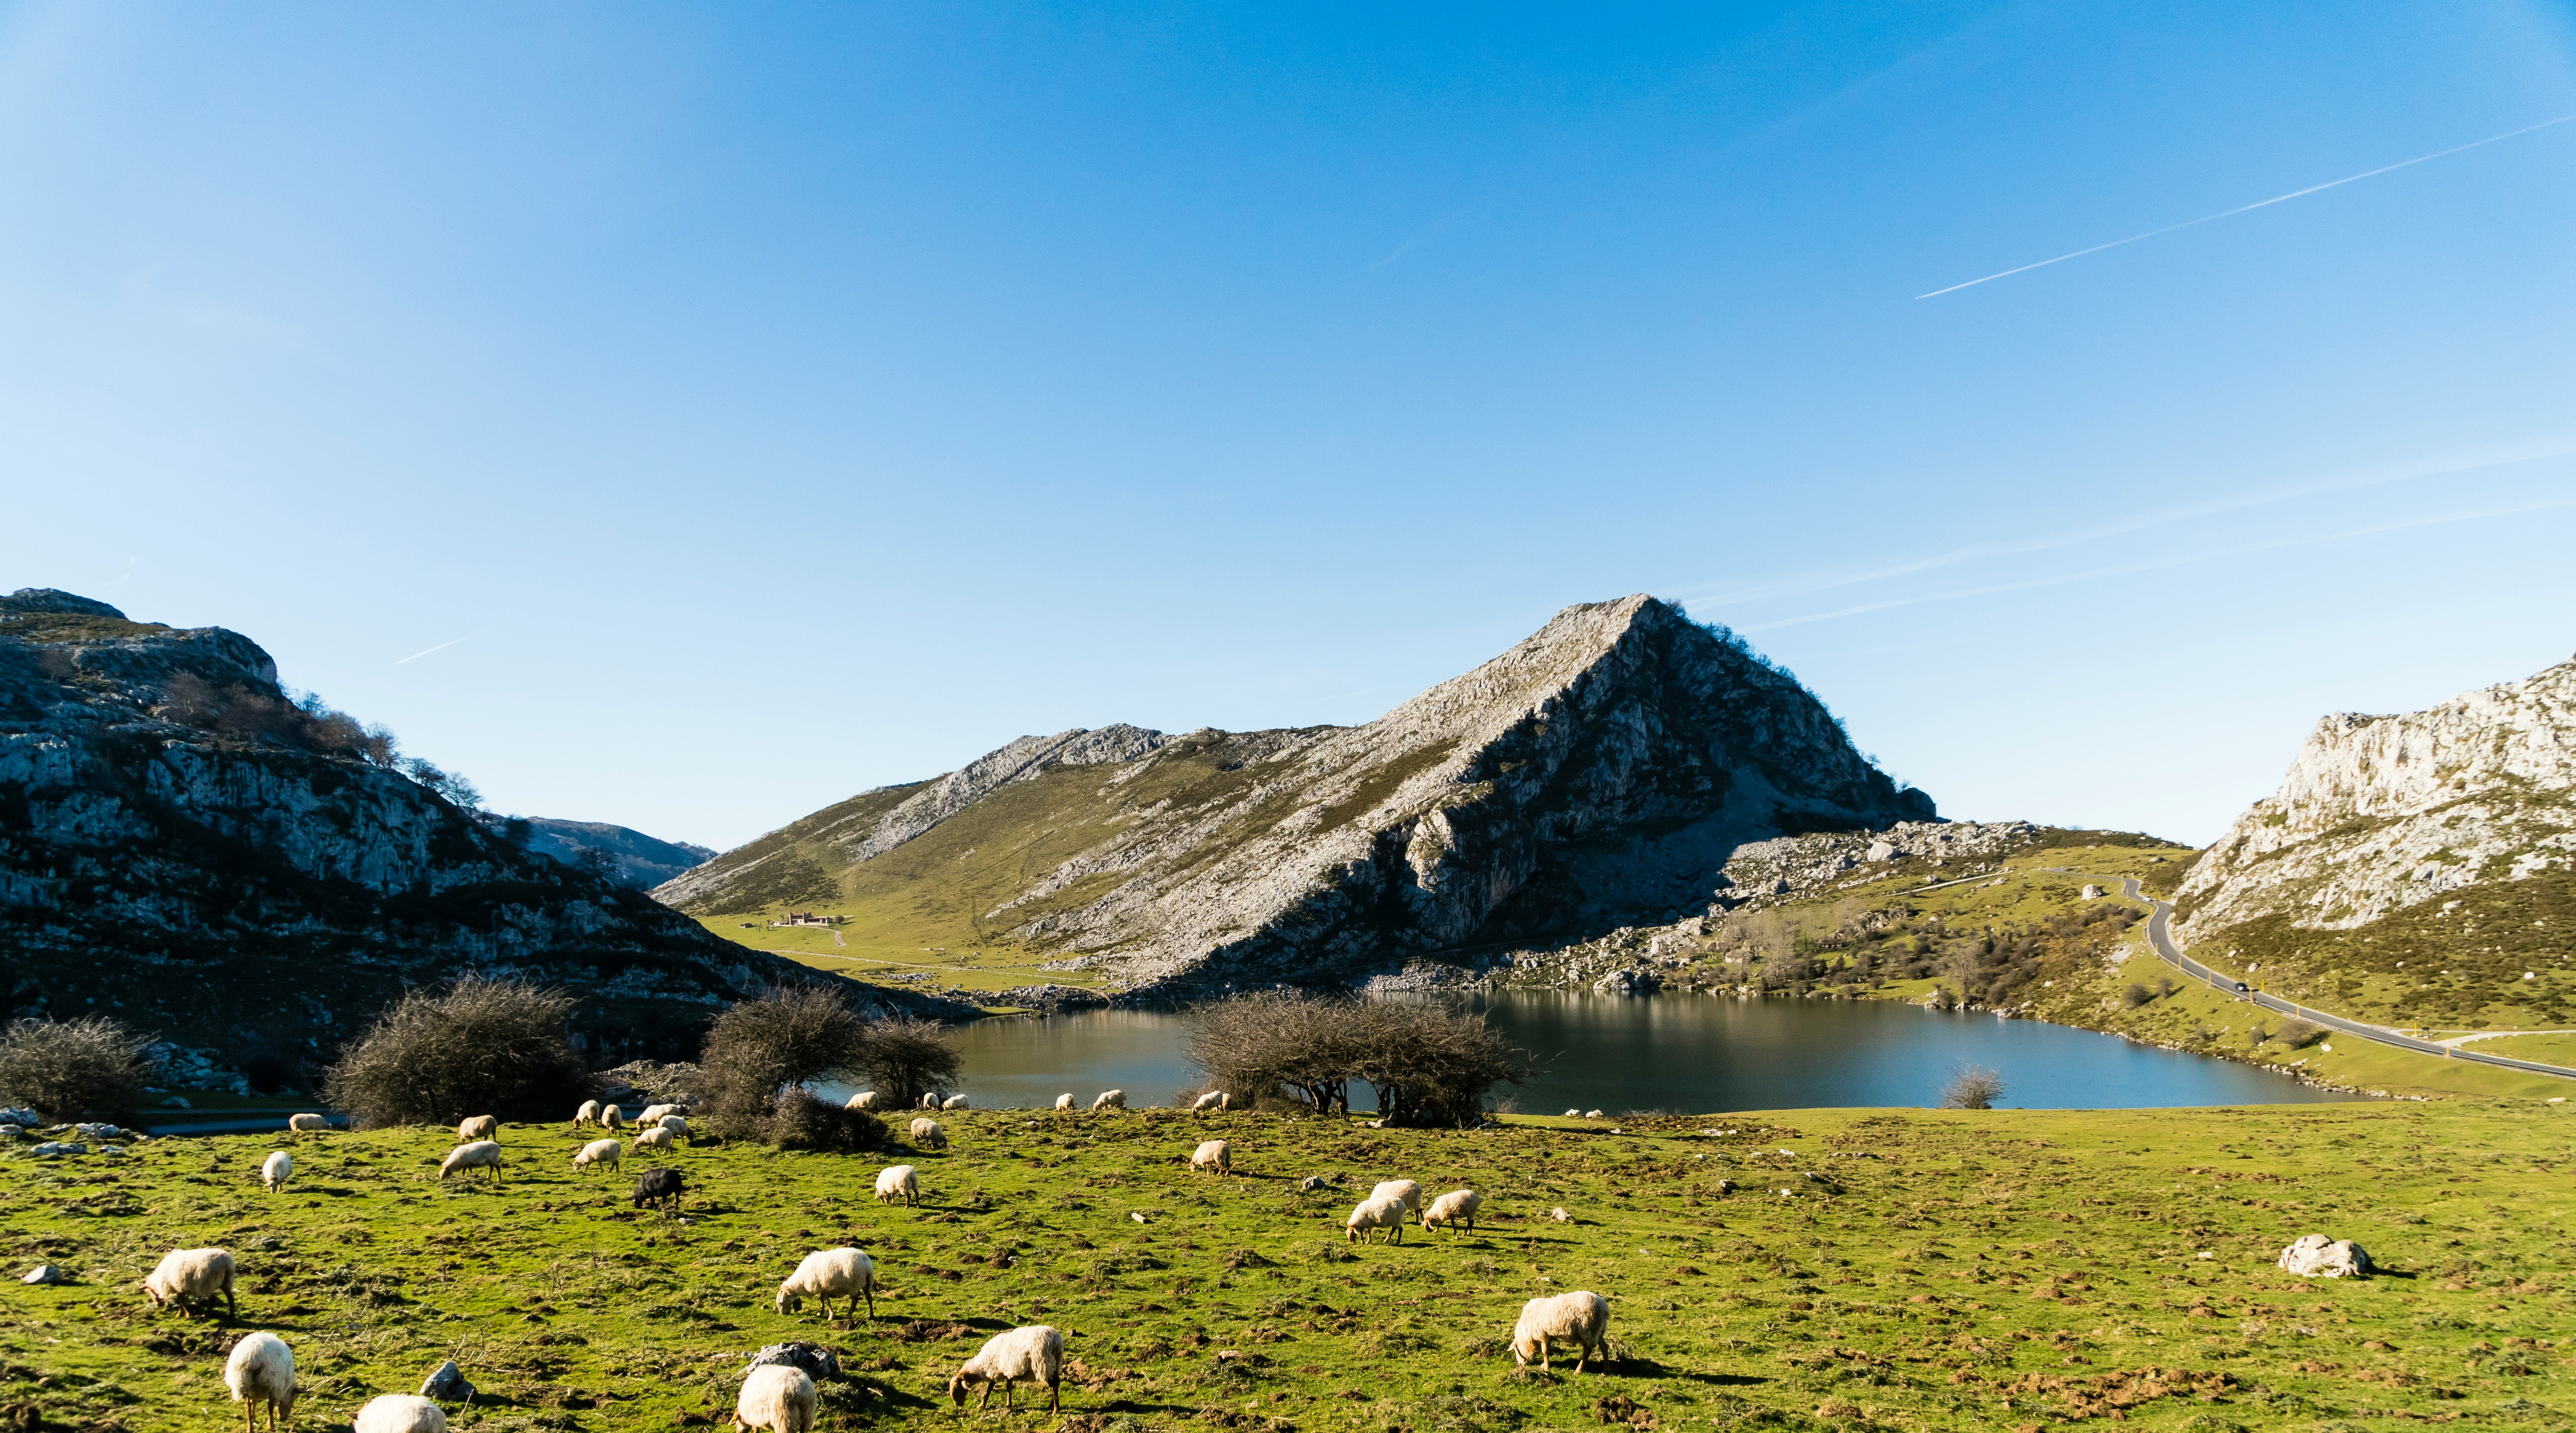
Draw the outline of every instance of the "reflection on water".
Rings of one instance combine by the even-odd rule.
[[[2119,1038],[2034,1022],[1935,1011],[1889,1002],[1746,1000],[1712,996],[1506,995],[1478,1002],[1499,1030],[1537,1056],[1540,1068],[1528,1083],[1496,1092],[1524,1112],[1663,1110],[1697,1113],[1742,1109],[1930,1105],[1961,1065],[1996,1068],[2006,1081],[2005,1107],[2116,1108],[2326,1101],[2343,1098],[2249,1066],[2131,1044]],[[964,1090],[979,1107],[1045,1107],[1066,1092],[1086,1106],[1102,1090],[1123,1088],[1134,1105],[1164,1104],[1193,1077],[1183,1053],[1187,1024],[1169,1011],[1115,1010],[1049,1017],[989,1019],[960,1030]],[[1353,1090],[1355,1106],[1369,1098],[1362,1085]]]

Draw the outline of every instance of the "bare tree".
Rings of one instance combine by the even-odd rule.
[[[596,1082],[568,1041],[564,1024],[578,1001],[565,991],[467,974],[440,993],[413,991],[382,1013],[364,1038],[328,1070],[324,1096],[363,1127],[450,1122],[472,1115],[493,1114],[506,1119],[560,1118],[563,1107],[595,1089]]]
[[[1940,1108],[1990,1110],[2005,1092],[2005,1083],[1996,1070],[1980,1066],[1963,1066],[1942,1093]]]
[[[152,1076],[153,1068],[143,1053],[149,1041],[121,1023],[98,1015],[71,1020],[19,1020],[0,1032],[0,1098],[23,1103],[58,1121],[120,1114],[135,1102]]]
[[[864,1065],[870,1043],[867,1023],[848,1007],[841,991],[819,981],[775,987],[728,1007],[715,1021],[700,1055],[705,1117],[713,1132],[728,1138],[762,1138],[782,1096],[812,1080],[853,1074]]]
[[[1366,1081],[1375,1093],[1381,1117],[1391,1124],[1467,1124],[1481,1116],[1484,1097],[1496,1083],[1516,1082],[1527,1074],[1526,1056],[1492,1031],[1480,1015],[1443,1008],[1276,991],[1230,998],[1194,1009],[1188,1055],[1204,1075],[1206,1088],[1224,1090],[1246,1104],[1286,1099],[1314,1113],[1348,1113],[1350,1082]]]
[[[873,1021],[869,1027],[869,1045],[863,1066],[883,1101],[895,1107],[911,1107],[925,1094],[953,1088],[962,1060],[946,1027],[930,1020],[898,1016]]]

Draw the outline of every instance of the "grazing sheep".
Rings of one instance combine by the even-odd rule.
[[[926,1118],[914,1118],[909,1127],[909,1134],[914,1143],[924,1148],[944,1149],[947,1144],[947,1136],[938,1121]]]
[[[602,1107],[597,1100],[585,1100],[577,1110],[574,1120],[576,1128],[594,1126],[599,1122]]]
[[[971,1108],[968,1096],[960,1094],[949,1097],[940,1102],[939,1108],[943,1110],[963,1110]]]
[[[1570,1108],[1564,1112],[1564,1118],[1582,1118],[1580,1109]]]
[[[1409,1211],[1418,1213],[1422,1206],[1422,1192],[1418,1182],[1407,1179],[1380,1182],[1373,1187],[1370,1198],[1393,1198],[1403,1203]]]
[[[456,1131],[459,1144],[495,1139],[498,1131],[497,1117],[489,1115],[468,1117],[461,1121]]]
[[[1201,1094],[1195,1099],[1190,1107],[1193,1112],[1200,1112],[1230,1108],[1230,1095],[1224,1092],[1212,1090]]]
[[[614,1104],[608,1104],[601,1109],[599,1117],[601,1127],[612,1130],[622,1129],[624,1125],[624,1117],[621,1108]]]
[[[685,1117],[677,1114],[663,1116],[659,1128],[676,1139],[693,1139],[690,1127]]]
[[[675,1106],[667,1103],[658,1103],[647,1106],[633,1121],[637,1126],[648,1128],[657,1124],[666,1116],[675,1112]]]
[[[443,1413],[435,1403],[419,1395],[389,1394],[371,1399],[358,1413],[353,1423],[353,1433],[447,1433],[447,1423]]]
[[[1550,1369],[1550,1348],[1554,1341],[1572,1342],[1579,1350],[1575,1372],[1581,1372],[1590,1356],[1606,1356],[1609,1310],[1604,1298],[1590,1291],[1574,1291],[1550,1297],[1535,1298],[1526,1302],[1513,1330],[1511,1344],[1517,1363],[1524,1366],[1535,1358],[1546,1369]]]
[[[659,1152],[670,1152],[676,1148],[675,1138],[668,1126],[658,1126],[642,1131],[635,1139],[636,1149],[640,1152],[648,1149]]]
[[[228,1319],[237,1315],[234,1293],[235,1264],[231,1255],[220,1247],[171,1251],[142,1282],[144,1290],[155,1308],[175,1303],[184,1317],[194,1317],[197,1302],[210,1305],[215,1295],[222,1294]]]
[[[1104,1092],[1096,1098],[1091,1107],[1094,1111],[1106,1108],[1125,1109],[1127,1100],[1126,1093],[1122,1088]]]
[[[1192,1170],[1209,1169],[1221,1174],[1230,1173],[1230,1146],[1227,1141],[1220,1139],[1205,1141],[1199,1144],[1190,1159],[1189,1166]]]
[[[255,1429],[257,1411],[264,1403],[270,1414],[272,1433],[276,1430],[282,1417],[291,1420],[297,1389],[292,1353],[285,1342],[270,1332],[254,1332],[241,1339],[229,1353],[223,1378],[233,1400],[245,1404],[246,1429]]]
[[[1070,1111],[1076,1108],[1075,1096],[1068,1092],[1059,1095],[1054,1104],[1055,1109],[1061,1111]]]
[[[875,1197],[878,1202],[889,1202],[899,1199],[908,1207],[917,1205],[921,1197],[917,1169],[910,1165],[897,1165],[882,1170],[875,1179]]]
[[[459,1145],[441,1162],[438,1178],[443,1182],[451,1173],[481,1167],[491,1170],[493,1182],[497,1185],[502,1158],[501,1146],[489,1139]]]
[[[1369,1231],[1383,1229],[1389,1231],[1391,1242],[1400,1243],[1408,1207],[1399,1199],[1373,1196],[1357,1206],[1346,1221],[1346,1239],[1352,1242],[1367,1242]]]
[[[809,1433],[816,1425],[819,1395],[811,1376],[799,1367],[773,1364],[754,1367],[746,1375],[732,1422],[737,1428],[775,1433]]]
[[[614,1139],[599,1139],[587,1144],[570,1160],[577,1171],[601,1165],[614,1169],[622,1163],[623,1147],[619,1141]]]
[[[935,1092],[928,1092],[921,1097],[917,1108],[928,1110],[941,1108],[941,1097]]]
[[[298,1113],[289,1117],[288,1128],[290,1132],[328,1132],[330,1127],[326,1116],[313,1113]]]
[[[290,1179],[294,1170],[294,1162],[288,1152],[281,1150],[268,1154],[261,1167],[260,1176],[264,1186],[270,1192],[276,1191]]]
[[[991,1388],[996,1382],[1004,1386],[1006,1412],[1012,1408],[1015,1383],[1025,1380],[1044,1386],[1050,1394],[1049,1411],[1060,1411],[1060,1390],[1064,1360],[1062,1335],[1052,1326],[1036,1325],[1015,1328],[987,1340],[975,1356],[964,1363],[950,1379],[949,1392],[954,1404],[963,1407],[970,1384],[981,1387],[978,1410],[988,1407]]]
[[[1426,1231],[1437,1225],[1454,1227],[1462,1221],[1471,1233],[1474,1228],[1475,1216],[1481,1205],[1481,1195],[1473,1189],[1460,1189],[1436,1197],[1422,1213],[1421,1222]]]
[[[841,1297],[851,1305],[844,1314],[854,1312],[857,1299],[865,1297],[871,1320],[873,1316],[874,1273],[870,1256],[855,1248],[845,1247],[809,1253],[790,1276],[780,1284],[774,1301],[780,1315],[793,1314],[807,1295],[819,1300],[825,1319],[831,1318],[830,1298]]]
[[[845,1104],[845,1108],[854,1110],[873,1111],[879,1107],[880,1100],[878,1092],[872,1090],[855,1093]]]
[[[1591,1120],[1596,1120],[1604,1118],[1604,1114],[1602,1110],[1596,1108],[1586,1111],[1582,1117]]]
[[[660,1206],[666,1213],[678,1209],[684,1190],[684,1178],[677,1167],[662,1166],[646,1170],[638,1179],[630,1198],[638,1209],[651,1204]]]

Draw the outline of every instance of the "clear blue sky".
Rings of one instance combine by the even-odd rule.
[[[2576,124],[2566,124],[1927,300],[1927,291],[2576,113],[2576,26],[2564,5],[2265,5],[2157,3],[1545,7],[15,4],[0,18],[0,584],[72,588],[156,621],[234,626],[269,646],[286,674],[478,781],[493,806],[728,846],[860,788],[943,771],[1018,734],[1125,720],[1174,730],[1360,721],[1505,647],[1565,603],[1649,590],[1740,628],[1824,695],[1863,745],[1958,816],[2130,827],[2201,841],[2270,787],[2321,713],[2412,708],[2565,659],[2576,629]]]

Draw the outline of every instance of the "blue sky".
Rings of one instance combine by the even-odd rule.
[[[2271,787],[2318,715],[2413,708],[2563,660],[2576,645],[2576,122],[1926,300],[1941,287],[2576,113],[2576,25],[2561,5],[2255,6],[2166,3],[1563,8],[13,5],[0,23],[0,586],[64,586],[157,621],[234,626],[268,645],[286,674],[478,781],[493,806],[728,846],[865,786],[935,774],[1019,734],[1126,720],[1173,730],[1361,721],[1510,644],[1564,604],[1648,590],[1751,634],[1950,815],[2146,829],[2198,842]]]

